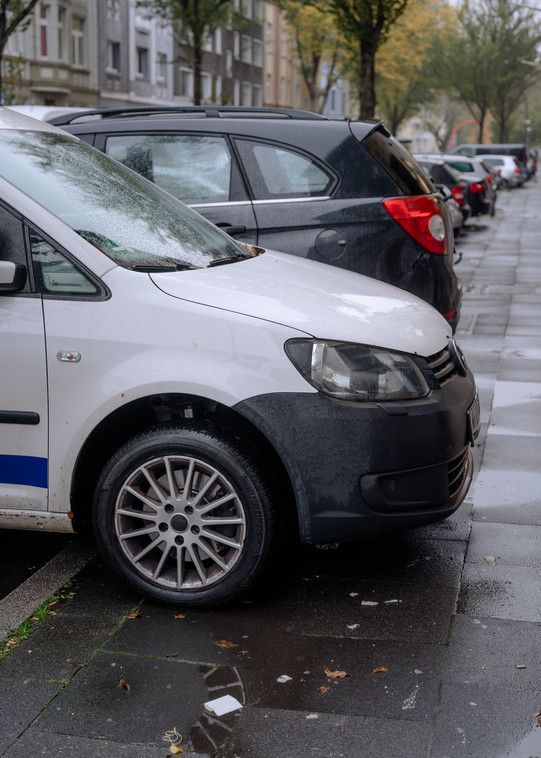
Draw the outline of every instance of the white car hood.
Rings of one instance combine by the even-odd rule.
[[[444,318],[429,304],[404,291],[379,281],[335,267],[280,253],[267,252],[252,259],[195,271],[151,274],[151,279],[162,291],[174,297],[288,326],[317,338],[338,340],[379,346],[428,356],[441,349],[452,332]]]

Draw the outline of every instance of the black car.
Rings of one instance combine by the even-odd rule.
[[[382,123],[331,120],[314,113],[284,109],[213,107],[113,109],[66,115],[50,120],[153,181],[241,241],[338,266],[391,283],[426,300],[439,310],[455,329],[459,317],[461,288],[452,266],[454,240],[451,222],[444,202],[415,160],[390,134]]]
[[[461,177],[466,180],[468,187],[467,197],[472,209],[472,217],[487,214],[494,217],[497,193],[496,177],[493,167],[478,157],[469,158],[464,156],[448,155],[446,159],[450,166],[460,173]]]
[[[461,211],[464,223],[468,220],[471,214],[471,207],[468,202],[467,193],[468,186],[466,180],[440,156],[436,154],[415,154],[415,157],[419,164],[429,175],[436,185],[442,185],[446,187],[450,190],[452,197],[459,206]]]

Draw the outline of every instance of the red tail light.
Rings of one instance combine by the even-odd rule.
[[[484,192],[487,188],[486,184],[483,180],[482,182],[476,182],[471,184],[470,187],[471,192],[476,193]]]
[[[454,199],[459,205],[463,205],[465,197],[464,196],[464,191],[461,186],[457,185],[451,189],[451,193]]]
[[[514,170],[514,173],[519,173],[520,175],[521,171],[521,168],[518,166],[516,166]]]
[[[444,220],[437,199],[427,195],[407,196],[384,200],[383,205],[392,217],[406,232],[431,253],[445,255],[447,251],[447,239]]]
[[[492,176],[488,175],[487,174],[486,181],[490,184],[492,184]]]

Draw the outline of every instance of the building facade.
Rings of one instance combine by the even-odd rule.
[[[9,38],[4,53],[4,91],[0,97],[6,104],[12,102],[57,106],[94,106],[98,104],[98,73],[97,42],[98,22],[97,3],[93,0],[48,0],[35,6],[32,22],[25,31],[16,30]]]
[[[7,104],[96,107],[192,105],[194,92],[194,76],[191,50],[181,45],[172,28],[138,7],[137,0],[46,0],[35,7],[31,23],[24,31],[18,30],[10,36],[4,55],[4,86],[3,101]],[[260,0],[233,0],[236,22],[217,29],[206,41],[203,59],[202,84],[202,102],[207,104],[309,108],[309,101],[296,59],[294,37],[286,23],[284,13],[273,3]],[[347,99],[342,83],[337,83],[328,97],[324,113],[341,116],[347,112]]]

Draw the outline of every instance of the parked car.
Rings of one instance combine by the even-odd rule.
[[[279,558],[285,542],[295,534],[306,544],[346,541],[429,523],[450,516],[464,500],[472,478],[471,446],[479,429],[479,408],[474,379],[446,321],[425,301],[376,280],[286,254],[266,252],[237,242],[155,185],[72,136],[45,124],[0,108],[0,338],[4,375],[0,388],[0,528],[70,531],[92,521],[100,550],[110,566],[142,595],[186,606],[214,606],[236,596]]]
[[[521,168],[518,160],[514,157],[510,155],[483,155],[483,160],[491,165],[495,171],[499,172],[503,187],[510,188],[519,187],[523,185],[527,177],[525,169]]]
[[[467,195],[467,191],[468,183],[462,178],[458,172],[454,169],[438,154],[415,154],[414,156],[419,164],[429,175],[436,186],[444,186],[448,188],[454,201],[458,205],[461,216],[461,223],[454,224],[455,234],[459,232],[463,225],[469,218],[471,214],[471,208],[468,202]]]
[[[459,145],[451,151],[452,153],[469,157],[480,157],[486,155],[510,155],[516,157],[520,165],[527,171],[527,176],[531,175],[528,169],[530,151],[525,143],[481,143],[471,144],[468,143]],[[531,173],[535,173],[535,169],[531,166]]]
[[[495,212],[497,189],[494,169],[480,158],[471,158],[448,155],[446,159],[450,166],[459,172],[460,176],[468,182],[467,196],[472,210],[472,216],[487,215],[493,216]]]
[[[146,177],[189,205],[240,241],[278,250],[361,273],[403,288],[432,304],[456,328],[460,311],[461,287],[452,266],[454,243],[450,219],[443,202],[409,153],[393,139],[381,123],[331,120],[313,113],[283,109],[194,107],[186,108],[94,111],[78,117],[60,117],[54,122]]]

